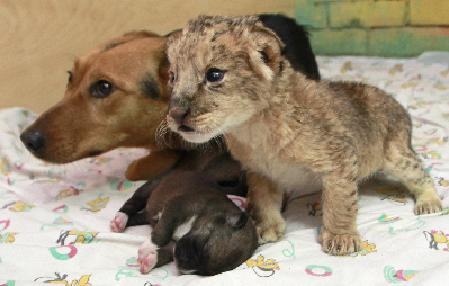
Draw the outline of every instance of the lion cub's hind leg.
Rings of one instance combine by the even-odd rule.
[[[417,158],[415,153],[405,141],[404,143],[398,142],[391,142],[387,152],[384,167],[384,171],[400,180],[403,185],[414,195],[416,201],[414,211],[416,215],[436,213],[442,210],[442,206],[441,201],[434,186],[432,178],[423,170],[421,161]]]

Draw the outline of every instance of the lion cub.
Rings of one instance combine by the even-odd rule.
[[[277,241],[285,232],[285,223],[280,212],[282,192],[287,189],[299,189],[305,186],[322,189],[323,224],[320,235],[323,250],[334,255],[345,255],[360,250],[360,238],[356,226],[358,183],[376,172],[381,170],[400,179],[416,198],[415,214],[426,214],[441,211],[441,203],[430,177],[424,171],[411,146],[411,120],[405,109],[393,98],[381,90],[361,83],[314,81],[293,70],[283,53],[284,45],[274,32],[264,26],[257,18],[252,16],[235,18],[202,16],[188,24],[181,33],[173,35],[169,40],[170,81],[173,89],[168,119],[170,128],[190,142],[205,142],[217,135],[224,134],[230,152],[248,170],[249,200],[260,237],[262,241]]]

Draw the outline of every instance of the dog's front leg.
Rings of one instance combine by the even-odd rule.
[[[276,241],[282,237],[285,231],[286,225],[285,221],[282,216],[281,212],[283,193],[272,181],[265,177],[256,173],[247,173],[248,180],[249,192],[248,196],[249,202],[249,206],[252,216],[256,223],[256,228],[258,232],[261,243]]]
[[[128,167],[125,175],[128,180],[136,181],[137,180],[150,180],[162,174],[172,168],[176,164],[180,157],[180,154],[176,151],[166,149],[168,150],[155,151],[151,151],[151,153],[145,157],[139,159],[131,163]]]

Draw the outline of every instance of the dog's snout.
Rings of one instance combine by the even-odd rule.
[[[183,122],[189,114],[190,113],[190,109],[189,108],[181,107],[174,107],[170,109],[169,113],[170,115],[179,125],[183,125]]]
[[[37,131],[26,131],[20,135],[20,140],[23,142],[27,149],[34,153],[35,153],[43,149],[45,143],[45,139],[43,134],[41,132]]]

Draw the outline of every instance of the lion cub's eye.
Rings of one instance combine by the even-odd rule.
[[[209,82],[217,82],[223,80],[225,71],[215,68],[211,68],[206,71],[206,80]]]
[[[112,92],[114,88],[112,84],[112,83],[109,82],[105,80],[100,80],[92,84],[89,90],[91,95],[94,97],[99,98],[103,98],[109,96]]]
[[[169,82],[172,83],[174,82],[174,78],[175,78],[174,74],[171,70],[169,73]]]

